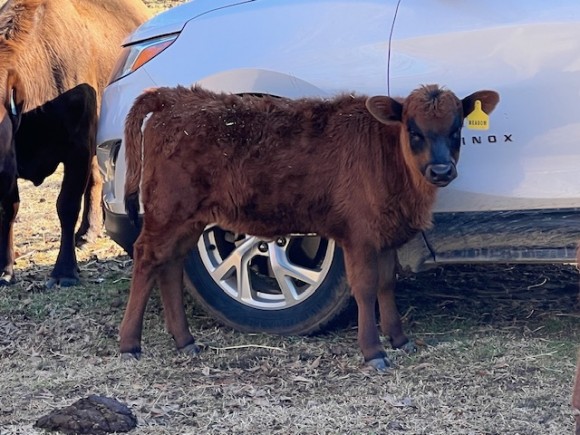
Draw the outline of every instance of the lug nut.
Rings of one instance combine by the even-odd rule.
[[[286,239],[284,237],[280,237],[276,239],[276,244],[281,247],[285,246],[286,244]]]
[[[266,253],[268,250],[268,246],[266,242],[260,242],[258,245],[258,250],[263,253]]]

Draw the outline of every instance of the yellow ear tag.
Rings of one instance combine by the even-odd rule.
[[[467,117],[467,128],[475,130],[489,130],[489,116],[482,110],[480,99],[475,101],[474,109]]]

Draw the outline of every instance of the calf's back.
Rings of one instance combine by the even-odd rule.
[[[398,204],[416,195],[407,179],[408,169],[405,165],[399,143],[400,125],[386,125],[375,120],[365,107],[366,97],[345,95],[329,100],[288,100],[271,97],[241,96],[211,93],[199,88],[190,89],[179,88],[172,90],[159,90],[165,109],[152,114],[144,130],[143,200],[145,207],[154,208],[157,219],[173,219],[180,223],[195,213],[199,220],[218,223],[232,231],[268,236],[281,235],[294,232],[314,232],[339,240],[344,237],[350,222],[362,219],[381,226],[380,232],[386,231],[392,221],[392,237],[396,225],[402,240],[410,235],[399,227],[413,220],[411,216],[403,216]],[[409,233],[419,229],[421,219]]]

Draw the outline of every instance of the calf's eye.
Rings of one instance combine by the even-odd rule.
[[[410,139],[411,141],[416,142],[423,140],[423,136],[418,133],[411,131],[409,133]]]

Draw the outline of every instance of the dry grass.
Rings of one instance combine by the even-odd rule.
[[[144,335],[144,357],[140,362],[124,363],[118,359],[117,330],[125,304],[131,268],[130,259],[105,236],[80,255],[83,284],[77,288],[45,290],[43,286],[58,251],[58,228],[54,203],[61,176],[59,172],[39,188],[22,182],[22,206],[16,229],[18,283],[0,290],[0,434],[37,434],[32,423],[55,408],[62,407],[92,393],[114,397],[130,406],[139,419],[135,434],[238,434],[255,433],[282,434],[348,434],[369,433],[445,434],[572,434],[573,419],[569,402],[577,346],[580,341],[580,316],[577,303],[577,270],[569,267],[452,267],[402,279],[400,301],[409,331],[423,343],[419,354],[408,356],[395,351],[388,351],[398,367],[386,374],[376,374],[363,366],[356,342],[356,329],[346,328],[318,337],[283,337],[237,333],[219,325],[187,300],[191,326],[206,350],[197,358],[177,356],[164,329],[159,299],[156,294],[148,307]]]
[[[186,0],[143,0],[146,5],[154,12],[152,13],[158,13],[170,8],[181,4],[186,2]]]
[[[352,327],[319,337],[280,337],[238,333],[221,327],[189,303],[190,321],[206,351],[195,359],[176,355],[163,328],[159,298],[154,296],[146,317],[144,358],[140,362],[123,363],[117,357],[117,327],[123,313],[131,262],[105,237],[90,252],[81,252],[83,287],[46,291],[41,288],[56,254],[55,222],[52,218],[54,194],[58,185],[58,174],[39,189],[25,183],[17,239],[23,255],[18,261],[19,283],[0,292],[0,434],[34,434],[33,421],[55,408],[64,406],[92,393],[114,397],[129,405],[140,421],[136,434],[303,433],[518,434],[571,434],[573,421],[569,404],[575,348],[579,338],[578,313],[574,308],[576,271],[568,268],[491,268],[503,276],[493,276],[484,268],[452,268],[404,278],[401,302],[410,329],[424,344],[419,354],[410,356],[390,351],[397,368],[381,376],[362,366]],[[530,296],[523,299],[519,288]],[[503,287],[502,295],[493,289]]]

